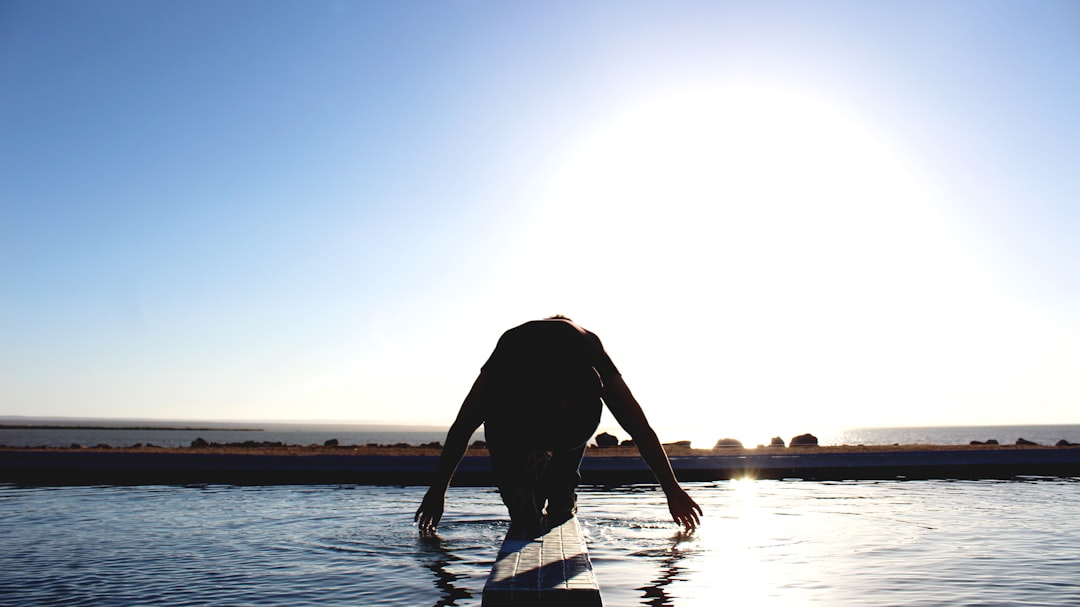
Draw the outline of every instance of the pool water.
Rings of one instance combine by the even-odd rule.
[[[1080,479],[1028,479],[1015,481],[910,481],[878,482],[730,481],[687,485],[706,512],[702,528],[690,536],[679,532],[666,518],[663,494],[653,487],[583,488],[579,512],[605,605],[691,606],[736,603],[763,605],[1080,605]],[[480,605],[482,587],[506,529],[505,511],[493,489],[451,488],[445,517],[436,538],[420,538],[411,520],[424,488],[355,486],[193,487],[75,487],[43,488],[0,486],[0,605]]]

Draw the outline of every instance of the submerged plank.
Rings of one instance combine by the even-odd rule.
[[[533,606],[600,607],[602,603],[580,525],[576,516],[554,527],[541,529],[539,533],[530,533],[526,530],[512,526],[503,542],[484,589],[482,603],[484,607]]]

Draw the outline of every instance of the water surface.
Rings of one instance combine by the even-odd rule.
[[[1030,479],[1019,481],[917,481],[820,483],[797,481],[731,481],[688,485],[707,513],[697,534],[683,535],[667,522],[662,493],[651,487],[583,490],[580,515],[606,605],[688,606],[733,603],[764,605],[1080,605],[1080,510],[1077,479]],[[410,521],[423,488],[324,486],[228,487],[90,487],[30,488],[0,487],[0,605],[479,605],[482,587],[506,528],[504,511],[493,489],[451,489],[447,515],[436,539],[420,539]]]

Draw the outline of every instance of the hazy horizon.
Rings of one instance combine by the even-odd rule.
[[[42,446],[66,447],[72,444],[109,444],[115,447],[144,442],[184,448],[197,437],[214,442],[274,441],[289,444],[320,444],[330,439],[340,440],[342,444],[421,444],[444,440],[447,426],[378,423],[374,424],[340,423],[313,420],[282,422],[253,420],[239,421],[94,418],[41,418],[0,416],[0,443],[12,446]],[[805,427],[778,426],[753,428],[719,427],[658,427],[656,432],[662,443],[688,441],[697,449],[710,449],[721,440],[736,439],[748,448],[768,445],[777,436],[787,444],[793,437],[809,433],[817,437],[821,445],[962,444],[993,439],[1007,445],[1022,438],[1048,446],[1064,440],[1080,444],[1080,424],[1033,425],[1029,424],[890,427],[830,426],[820,424]],[[608,432],[620,441],[632,438],[619,426],[602,424],[592,435]],[[482,426],[472,437],[478,440],[485,438]]]

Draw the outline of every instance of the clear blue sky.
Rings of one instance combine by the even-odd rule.
[[[719,434],[850,425],[1076,423],[1080,394],[1080,13],[1076,2],[284,2],[8,1],[0,4],[0,415],[448,422],[501,331],[531,318],[564,312],[598,333],[657,426]]]

